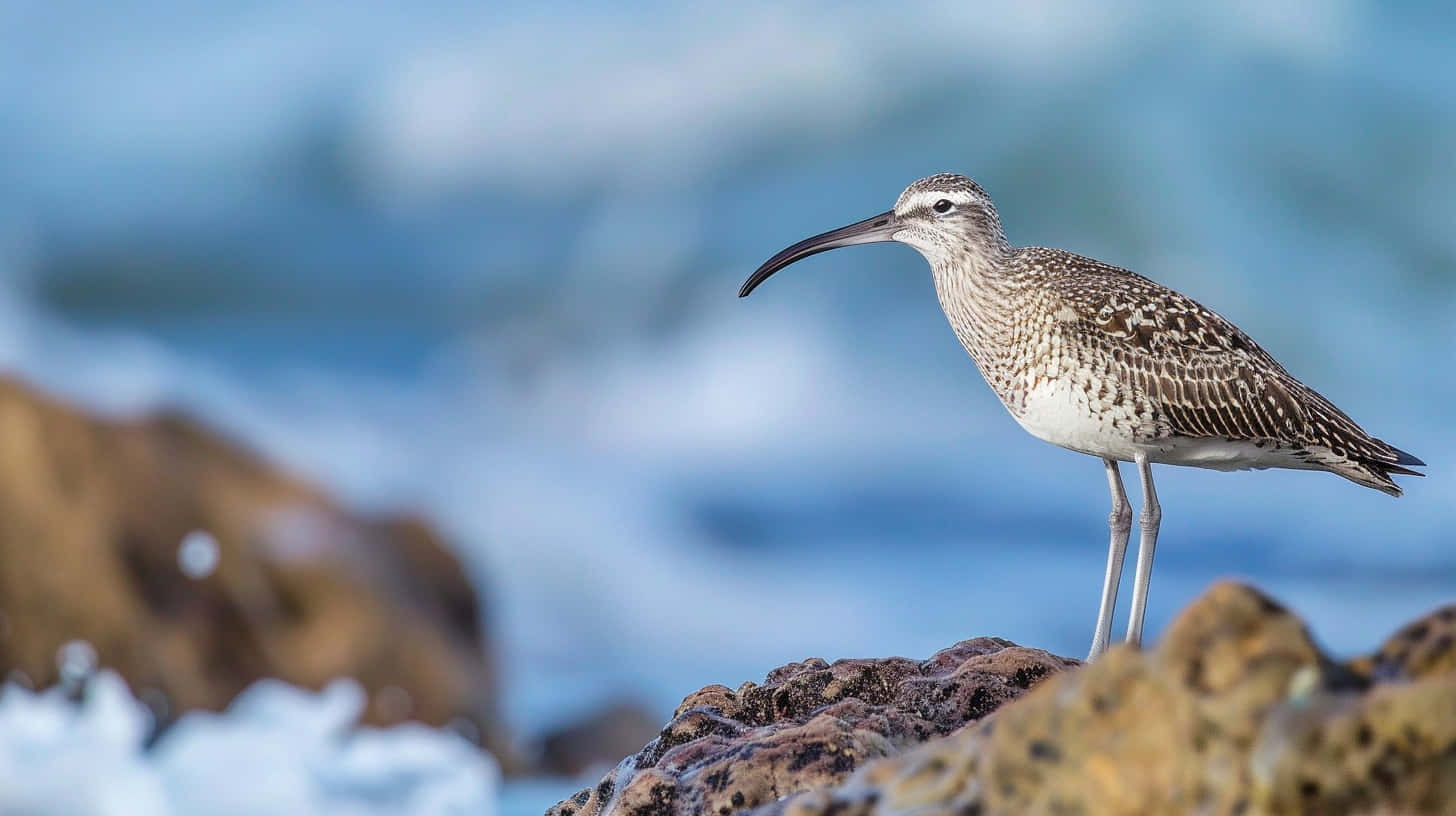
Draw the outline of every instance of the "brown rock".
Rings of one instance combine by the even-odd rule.
[[[1433,675],[1448,675],[1456,673],[1456,603],[1441,608],[1399,630],[1373,655],[1368,658],[1352,662],[1354,669],[1375,679],[1418,679]]]
[[[762,684],[747,683],[736,690],[711,685],[687,697],[655,741],[622,762],[596,786],[556,805],[547,813],[565,816],[580,814],[727,814],[770,802],[793,793],[837,784],[865,762],[900,752],[933,737],[948,734],[1025,692],[1040,680],[1078,662],[997,639],[981,638],[959,643],[922,662],[903,658],[842,660],[831,664],[816,658],[774,669]]]
[[[134,421],[100,420],[35,394],[14,382],[0,380],[0,665],[0,677],[18,669],[40,688],[57,681],[57,650],[70,639],[90,641],[104,666],[116,668],[145,700],[164,695],[171,717],[193,708],[220,709],[252,681],[268,675],[314,689],[345,674],[357,678],[371,694],[367,720],[383,724],[411,718],[438,725],[462,716],[475,722],[490,747],[502,748],[494,701],[494,677],[482,634],[477,599],[456,560],[429,527],[412,519],[367,519],[343,510],[323,494],[179,416],[161,416]],[[202,578],[189,578],[179,569],[178,545],[189,532],[201,530],[217,539],[218,568]]]
[[[1456,681],[1450,640],[1438,628],[1451,617],[1445,609],[1403,630],[1379,653],[1356,666],[1401,666],[1401,677],[1377,684],[1321,655],[1296,617],[1253,589],[1226,582],[1215,586],[1175,621],[1155,650],[1144,652],[1117,646],[1089,667],[1059,675],[975,725],[899,756],[868,765],[838,788],[802,794],[761,808],[759,815],[816,816],[862,814],[1183,814],[1456,814]]]

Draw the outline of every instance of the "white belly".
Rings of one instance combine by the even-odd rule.
[[[1013,416],[1026,431],[1037,438],[1055,445],[1092,455],[1130,461],[1141,448],[1136,441],[1153,436],[1153,428],[1144,428],[1132,408],[1122,405],[1109,405],[1090,399],[1086,390],[1063,379],[1042,380],[1028,392],[1019,414],[1013,412]]]
[[[1148,409],[1121,403],[1109,404],[1090,398],[1087,390],[1060,379],[1042,382],[1028,392],[1020,414],[1012,413],[1024,430],[1037,438],[1055,445],[1091,455],[1132,462],[1139,453],[1146,453],[1150,462],[1226,470],[1277,467],[1311,467],[1288,455],[1287,451],[1266,443],[1261,446],[1252,441],[1217,438],[1173,437],[1158,439],[1157,428]]]

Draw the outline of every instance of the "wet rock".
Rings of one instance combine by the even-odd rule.
[[[14,384],[0,379],[0,674],[24,676],[40,688],[58,681],[57,651],[71,640],[91,643],[100,665],[116,669],[166,720],[191,709],[220,709],[250,682],[267,675],[315,689],[337,676],[353,676],[371,693],[367,719],[380,725],[411,718],[439,725],[465,717],[489,746],[502,744],[493,700],[495,680],[482,629],[478,600],[455,557],[427,525],[408,518],[367,518],[344,510],[318,490],[183,418],[167,415],[132,421],[100,420]]]
[[[989,637],[959,643],[923,661],[901,658],[841,660],[831,664],[816,658],[774,669],[762,684],[746,683],[736,690],[712,685],[688,696],[656,739],[608,773],[599,785],[585,790],[547,811],[558,816],[585,814],[728,814],[771,802],[793,793],[837,784],[869,760],[896,754],[930,739],[948,734],[1019,696],[1045,678],[1079,662]]]
[[[840,786],[801,794],[763,807],[755,813],[806,816],[887,814],[1164,813],[1239,814],[1456,813],[1456,663],[1448,627],[1454,615],[1443,609],[1401,631],[1374,656],[1340,666],[1321,653],[1295,616],[1252,588],[1226,582],[1215,586],[1173,622],[1156,648],[1146,652],[1117,646],[1092,665],[1058,675],[975,725],[892,758],[868,765]]]

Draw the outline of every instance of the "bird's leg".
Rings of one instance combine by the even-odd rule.
[[[1133,589],[1133,595],[1129,618],[1127,641],[1134,644],[1140,644],[1156,543],[1161,519],[1161,511],[1152,479],[1151,466],[1145,453],[1138,453],[1135,458],[1140,477],[1144,502],[1139,517],[1141,532]]]
[[[1131,525],[1131,509],[1126,496],[1117,461],[1112,459],[1104,459],[1112,502],[1112,508],[1109,516],[1110,542],[1104,582],[1096,627],[1088,660],[1094,659],[1108,647],[1116,602]]]

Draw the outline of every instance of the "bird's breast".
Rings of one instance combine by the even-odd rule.
[[[1023,389],[1002,400],[1018,423],[1032,436],[1055,445],[1087,454],[1130,461],[1156,434],[1156,425],[1151,407],[1120,389],[1103,384],[1089,374],[1063,370],[1053,375],[1033,372],[1022,378]]]
[[[1038,439],[1083,453],[1128,460],[1159,433],[1153,406],[1121,378],[1108,360],[1091,353],[1063,330],[1066,321],[1053,305],[1035,293],[1018,290],[995,291],[990,285],[957,289],[955,278],[947,278],[945,286],[938,286],[942,306],[955,333],[998,398],[1022,427]]]

